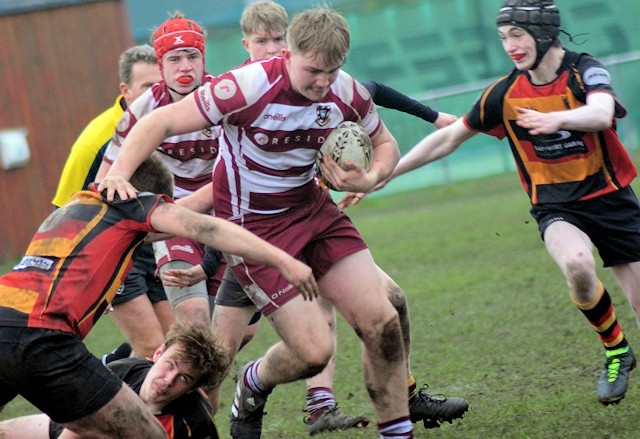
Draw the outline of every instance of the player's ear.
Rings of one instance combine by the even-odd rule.
[[[163,353],[165,349],[165,345],[163,342],[156,350],[154,353],[152,358],[154,362],[158,360]]]
[[[129,93],[129,89],[128,85],[124,82],[121,82],[119,85],[120,92],[125,98],[126,99],[128,98],[127,94]]]

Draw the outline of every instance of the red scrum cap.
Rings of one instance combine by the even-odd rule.
[[[162,67],[162,60],[165,54],[176,49],[185,48],[194,48],[200,51],[204,61],[205,47],[205,34],[201,27],[194,21],[180,16],[176,16],[167,20],[158,27],[152,36],[152,40],[159,66]]]

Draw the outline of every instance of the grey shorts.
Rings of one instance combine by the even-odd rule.
[[[241,308],[255,305],[247,295],[237,280],[231,268],[227,265],[221,284],[215,297],[215,305]],[[250,325],[255,323],[260,319],[261,315],[260,311],[258,309],[250,321]]]

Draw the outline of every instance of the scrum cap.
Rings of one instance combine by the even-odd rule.
[[[153,45],[159,65],[162,66],[162,61],[165,54],[176,49],[185,48],[194,48],[200,51],[204,60],[205,48],[205,35],[201,27],[195,21],[182,17],[174,17],[167,20],[157,28],[152,37]]]
[[[507,0],[499,11],[496,20],[497,26],[512,25],[519,27],[523,29],[533,36],[536,41],[537,54],[537,58],[533,68],[537,66],[544,55],[558,37],[560,28],[560,16],[559,11],[553,0]]]

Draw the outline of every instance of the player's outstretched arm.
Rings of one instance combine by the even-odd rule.
[[[223,252],[232,254],[277,268],[287,280],[293,284],[302,294],[304,298],[310,300],[319,295],[319,290],[311,268],[282,250],[272,245],[250,232],[237,225],[225,220],[194,212],[173,203],[162,203],[151,215],[151,225],[155,230],[199,241]]]
[[[182,206],[199,213],[209,213],[213,208],[213,184],[210,182],[187,196],[176,200],[176,204]]]
[[[375,104],[386,108],[395,110],[409,114],[422,119],[432,124],[437,128],[442,128],[449,125],[457,120],[457,116],[450,114],[437,111],[387,85],[373,81],[362,82],[364,87],[368,90]]]
[[[372,191],[381,189],[393,179],[403,174],[446,156],[456,150],[462,143],[476,134],[478,132],[468,129],[461,118],[452,124],[436,131],[430,134],[424,138],[410,150],[407,154],[402,157],[393,171],[386,179],[380,182],[374,187]],[[354,192],[345,195],[338,203],[338,207],[345,208],[357,204],[363,199],[366,194],[361,192]]]
[[[436,120],[433,124],[436,128],[440,129],[452,124],[453,123],[458,120],[457,116],[452,114],[441,112],[440,111],[438,117]]]
[[[174,135],[192,132],[209,127],[208,123],[197,107],[193,93],[180,101],[163,107],[158,108],[143,117],[136,123],[128,134],[123,143],[116,159],[104,177],[99,182],[98,191],[107,190],[107,201],[113,201],[116,192],[122,200],[137,197],[137,192],[128,181],[141,163],[167,138]]]
[[[423,104],[391,87],[375,81],[367,81],[362,84],[369,92],[375,104],[386,108],[391,109],[412,115],[431,123],[435,123],[439,116],[439,112]]]

